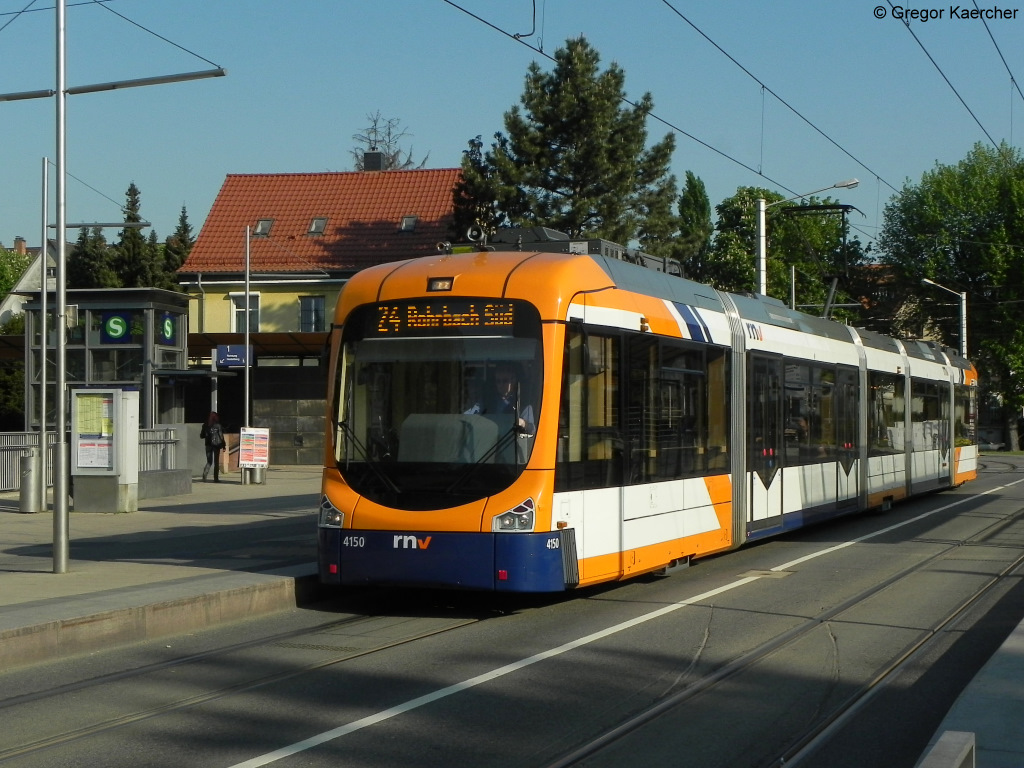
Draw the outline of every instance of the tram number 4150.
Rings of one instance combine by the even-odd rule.
[[[546,549],[560,549],[560,538],[549,538],[546,543]]]
[[[361,548],[365,547],[366,542],[365,537],[359,536],[345,536],[342,542],[343,546],[350,547]]]

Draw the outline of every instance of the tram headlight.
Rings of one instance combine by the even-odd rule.
[[[533,531],[535,523],[535,504],[531,497],[514,508],[492,519],[492,532],[514,532]]]
[[[319,527],[340,528],[343,526],[344,518],[344,513],[335,507],[326,496],[322,496],[319,511]]]

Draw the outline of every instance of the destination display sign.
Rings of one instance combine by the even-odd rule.
[[[478,299],[448,299],[443,300],[390,302],[376,305],[376,335],[432,335],[449,333],[459,335],[473,334],[496,335],[511,335],[515,322],[515,306],[513,302]]]

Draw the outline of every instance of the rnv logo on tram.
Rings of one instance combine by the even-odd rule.
[[[426,550],[430,544],[432,536],[428,536],[423,539],[419,539],[412,535],[395,535],[393,541],[393,548],[398,549],[415,549]]]

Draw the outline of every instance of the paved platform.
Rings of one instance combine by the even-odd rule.
[[[316,514],[320,485],[320,467],[268,468],[264,484],[242,484],[239,473],[221,475],[221,483],[194,481],[192,494],[140,501],[140,511],[126,514],[70,512],[70,557],[67,573],[53,573],[53,513],[21,514],[18,493],[0,494],[0,668],[7,669],[60,657],[191,630],[218,623],[292,607],[316,595]]]
[[[980,768],[1024,768],[1024,623],[1016,627],[1002,645],[957,699],[934,736],[930,746],[934,746],[944,734],[972,733],[974,744],[974,762],[963,763],[953,762],[953,752],[948,752],[952,759],[927,764],[927,768],[959,768],[964,765]]]

